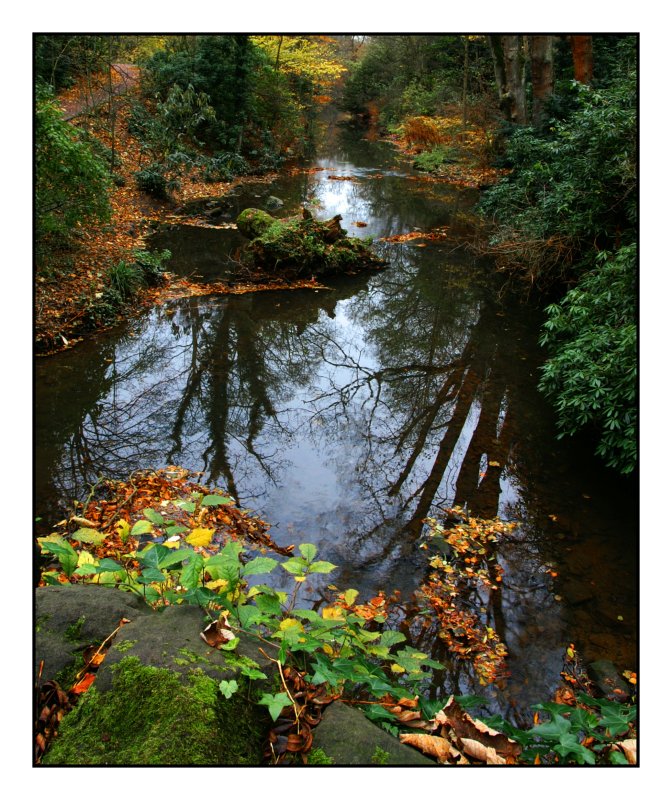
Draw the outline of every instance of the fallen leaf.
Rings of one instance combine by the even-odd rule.
[[[467,755],[477,759],[488,764],[506,764],[506,760],[502,757],[498,755],[494,747],[487,747],[480,742],[475,740],[465,738],[461,740],[464,751]]]
[[[617,743],[617,744],[612,745],[612,750],[621,750],[625,756],[629,764],[634,765],[637,763],[637,739],[628,739]]]
[[[452,758],[459,758],[460,754],[445,738],[426,734],[400,734],[399,739],[402,743],[410,745],[418,749],[422,752],[436,759],[441,763],[446,763]]]

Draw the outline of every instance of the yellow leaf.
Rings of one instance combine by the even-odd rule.
[[[228,588],[229,582],[225,579],[219,579],[215,580],[209,581],[205,584],[206,588],[210,589],[214,591],[220,588]]]
[[[391,671],[395,673],[401,673],[405,672],[405,669],[400,665],[395,663],[391,665]]]
[[[305,581],[306,577],[304,576],[294,576],[294,580],[299,583]]]
[[[346,604],[350,606],[353,604],[359,593],[356,589],[350,589],[345,592],[344,597]]]
[[[178,549],[181,541],[180,536],[176,535],[169,538],[163,542],[164,546],[170,549]]]
[[[83,565],[88,564],[96,565],[99,563],[88,551],[82,551],[79,553],[77,565],[79,567]]]
[[[130,533],[130,524],[125,520],[123,519],[118,521],[115,525],[116,530],[120,537],[124,540],[127,538]]]
[[[324,619],[343,619],[343,609],[339,607],[325,607],[322,611],[322,615]]]
[[[198,527],[193,529],[190,534],[186,537],[186,541],[190,544],[197,547],[205,547],[209,545],[215,532],[215,529],[202,528]]]
[[[292,628],[296,628],[302,631],[304,630],[302,623],[298,620],[293,618],[287,618],[280,623],[280,630],[286,630]]]
[[[329,655],[333,655],[334,651],[330,644],[325,644],[322,646],[322,650]]]

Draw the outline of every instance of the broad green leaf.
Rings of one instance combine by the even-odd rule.
[[[609,753],[609,758],[610,762],[616,765],[628,765],[628,761],[625,755],[619,750],[614,750]]]
[[[259,594],[254,597],[254,601],[259,610],[265,614],[274,615],[281,615],[282,609],[280,602],[277,597],[261,594]]]
[[[260,700],[258,704],[267,706],[272,719],[276,721],[282,710],[286,706],[292,704],[286,692],[281,692],[273,695],[269,693],[265,693]]]
[[[123,567],[112,559],[108,558],[103,558],[97,566],[97,573],[110,572],[123,571]]]
[[[558,743],[552,746],[556,753],[564,758],[570,755],[580,764],[588,763],[589,764],[595,764],[595,757],[591,750],[581,745],[574,734],[567,733],[560,736]]]
[[[571,723],[563,717],[554,713],[551,720],[547,722],[533,727],[532,732],[535,736],[539,736],[545,738],[558,739],[561,735],[569,733],[571,727]]]
[[[234,693],[238,691],[238,684],[236,680],[229,680],[231,681],[222,680],[219,684],[220,691],[226,699],[230,699]]]
[[[200,554],[194,553],[182,570],[180,577],[180,584],[187,589],[194,589],[201,584],[203,570],[204,560]],[[216,597],[215,592],[210,593]]]
[[[163,572],[155,567],[148,567],[142,571],[141,575],[138,579],[139,582],[145,584],[165,582],[168,578]]]
[[[308,569],[309,565],[307,561],[303,558],[293,557],[282,563],[281,566],[288,572],[293,575],[304,575]]]
[[[208,506],[229,505],[234,502],[232,498],[224,496],[218,495],[207,495],[202,499],[201,504],[203,506]]]
[[[177,507],[190,513],[194,512],[196,507],[195,502],[179,500],[174,502]]]
[[[271,558],[258,557],[245,564],[242,571],[243,576],[256,575],[270,573],[277,567],[279,562]]]
[[[162,569],[166,569],[178,563],[181,563],[187,559],[193,551],[176,549],[178,550],[168,549],[168,552],[162,555],[159,559],[158,566]]]
[[[336,565],[330,563],[326,561],[316,561],[311,563],[308,569],[308,573],[320,573],[325,574],[330,572],[337,568]]]
[[[218,649],[225,651],[231,651],[235,650],[240,642],[240,639],[237,637],[235,637],[222,644],[220,644]]]
[[[157,526],[162,527],[166,524],[166,519],[158,512],[151,508],[147,508],[143,510],[144,516],[152,523]]]
[[[197,527],[192,530],[190,534],[186,537],[186,541],[194,547],[207,547],[210,543],[215,532],[215,529]]]
[[[302,555],[307,561],[311,562],[315,557],[317,553],[317,548],[314,544],[310,543],[304,543],[299,545],[299,549]]]
[[[398,631],[386,630],[381,635],[379,644],[388,647],[390,647],[396,644],[407,641],[405,635]]]
[[[56,556],[66,576],[71,577],[78,565],[78,554],[66,540],[63,540],[62,544],[51,541],[47,541],[46,538],[41,542],[42,549]]]
[[[100,532],[89,528],[80,528],[71,535],[71,538],[80,542],[99,545],[106,540],[106,534]]]
[[[142,520],[138,520],[134,525],[130,532],[130,534],[134,536],[138,536],[146,534],[151,533],[153,529],[152,523],[149,520],[146,519]]]
[[[87,576],[97,574],[97,569],[95,565],[88,563],[80,566],[75,569],[74,574],[76,575]]]

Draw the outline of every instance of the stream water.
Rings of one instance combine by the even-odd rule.
[[[229,218],[248,205],[262,206],[270,194],[285,202],[275,216],[287,216],[306,204],[322,220],[339,213],[350,235],[379,238],[448,224],[454,237],[446,241],[375,242],[374,248],[390,262],[384,271],[338,280],[330,291],[308,290],[174,300],[115,330],[59,355],[37,360],[35,377],[35,512],[49,522],[58,520],[69,497],[83,497],[98,475],[126,478],[132,470],[176,464],[203,473],[202,483],[221,487],[270,523],[278,544],[314,542],[321,557],[340,566],[327,580],[369,596],[381,588],[410,597],[423,577],[426,560],[418,546],[423,519],[454,503],[466,505],[472,515],[518,520],[517,534],[498,549],[498,560],[505,570],[496,627],[509,652],[509,679],[484,691],[465,667],[454,663],[434,694],[474,692],[488,695],[492,709],[519,720],[528,704],[549,699],[558,682],[565,647],[572,641],[585,659],[608,658],[621,669],[636,669],[637,591],[637,516],[635,484],[615,477],[593,456],[590,442],[556,440],[552,410],[535,388],[542,356],[536,344],[543,310],[503,289],[492,264],[455,245],[478,193],[420,179],[387,144],[365,141],[348,129],[333,129],[311,171],[240,189],[230,200]],[[230,254],[242,244],[236,231],[176,226],[155,236],[150,245],[174,252],[169,268],[183,274],[218,278],[231,269]],[[419,641],[415,644],[437,654],[434,643]],[[304,603],[316,597],[307,587]]]

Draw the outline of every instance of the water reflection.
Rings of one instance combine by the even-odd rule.
[[[632,515],[615,516],[607,501],[576,509],[581,490],[595,498],[609,497],[590,475],[576,470],[577,453],[556,444],[550,414],[536,393],[538,311],[503,296],[488,266],[442,243],[391,245],[377,244],[391,264],[387,271],[337,283],[330,292],[274,293],[173,301],[119,332],[36,365],[36,511],[54,519],[56,503],[85,492],[99,474],[125,478],[134,469],[175,463],[203,473],[203,482],[220,486],[272,523],[278,543],[313,541],[323,557],[340,565],[337,583],[367,593],[398,588],[409,598],[423,577],[424,560],[417,546],[425,517],[458,502],[480,517],[503,516],[523,520],[517,536],[498,551],[506,573],[501,593],[473,599],[509,649],[512,675],[499,705],[515,717],[517,700],[545,700],[557,682],[567,639],[581,620],[584,643],[595,650],[600,636],[614,637],[608,606],[616,585],[621,586],[619,601],[635,607],[627,534]],[[394,165],[392,152],[371,163],[380,146],[344,141],[341,149],[318,163],[324,170],[282,179],[266,190],[285,200],[285,212],[312,200],[323,218],[342,213],[345,225],[360,235],[386,236],[441,224],[460,226],[468,197],[454,190],[413,181]],[[464,664],[447,660],[434,629],[405,620],[415,643],[448,665],[448,690],[482,691]],[[597,557],[615,569],[603,585],[582,593]],[[604,639],[604,648],[624,659],[634,656],[631,619],[617,649]],[[619,557],[607,551],[597,520],[624,539]],[[575,603],[549,578],[549,562],[574,590]],[[603,603],[598,615],[588,608]]]

